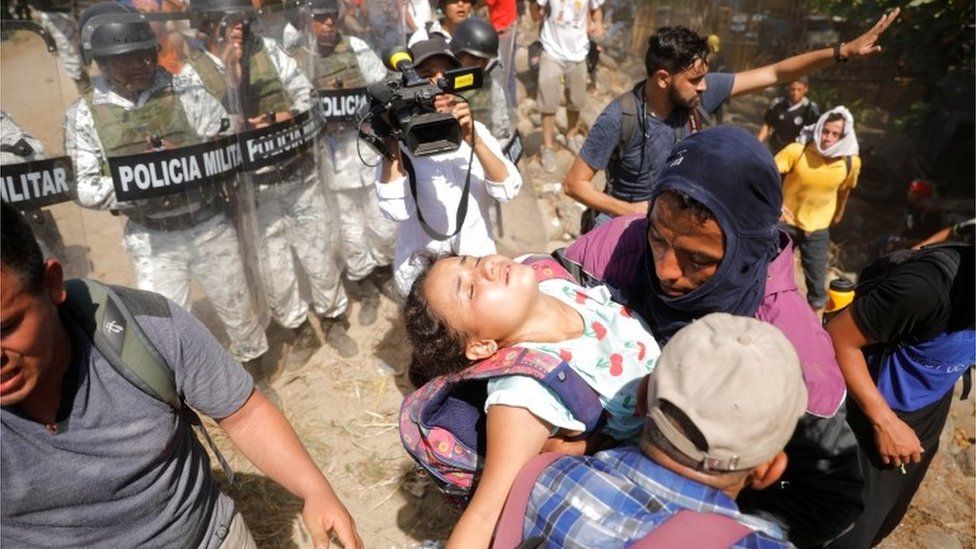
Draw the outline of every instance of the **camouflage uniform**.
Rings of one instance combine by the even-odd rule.
[[[379,161],[378,155],[368,146],[359,146],[354,121],[336,129],[330,128],[318,139],[319,156],[325,161],[318,166],[324,180],[336,196],[342,237],[341,244],[342,255],[346,265],[346,277],[352,281],[362,280],[377,268],[391,264],[396,225],[380,214],[373,188],[373,166]],[[316,90],[337,89],[340,83],[342,88],[359,88],[382,80],[387,74],[380,60],[365,42],[355,37],[343,37],[329,56],[320,56],[305,48],[300,51],[299,59],[310,75]]]
[[[45,152],[41,143],[22,128],[6,112],[0,111],[0,166],[5,166],[45,159]],[[30,224],[32,231],[40,246],[45,259],[55,257],[64,263],[66,257],[64,241],[53,216],[47,209],[21,210],[25,218]]]
[[[133,261],[139,288],[160,293],[185,308],[190,304],[190,280],[195,277],[208,295],[230,338],[230,352],[238,360],[245,361],[258,357],[267,350],[267,340],[249,294],[235,228],[225,214],[219,192],[210,186],[198,191],[127,202],[118,202],[107,168],[107,157],[146,152],[146,136],[151,133],[176,146],[199,143],[218,134],[227,115],[220,102],[199,87],[187,88],[174,81],[163,69],[157,68],[153,83],[133,102],[113,92],[104,76],[94,78],[91,91],[71,105],[65,117],[65,151],[73,159],[78,185],[78,202],[87,207],[112,210],[128,217],[124,234],[124,244]]]
[[[275,321],[286,328],[297,328],[307,320],[309,301],[300,292],[296,266],[292,254],[296,255],[307,275],[316,314],[328,318],[337,318],[346,311],[348,300],[340,279],[341,270],[330,246],[330,219],[334,217],[313,167],[313,155],[306,154],[251,174],[254,190],[257,227],[257,254],[268,304]],[[248,93],[241,106],[244,116],[253,117],[262,113],[289,111],[295,113],[307,111],[311,105],[311,83],[299,71],[296,62],[274,40],[251,35]],[[223,64],[218,58],[201,49],[195,49],[179,78],[203,85],[217,97],[225,97],[226,83]]]

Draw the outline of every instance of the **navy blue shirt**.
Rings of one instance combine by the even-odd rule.
[[[647,199],[671,150],[676,143],[691,133],[687,108],[677,108],[663,121],[646,114],[643,98],[643,81],[632,90],[636,100],[638,124],[614,171],[611,195],[626,202],[639,202]],[[606,170],[620,139],[622,113],[619,101],[613,101],[603,110],[594,123],[580,152],[580,158],[593,169]],[[713,113],[730,97],[735,74],[727,73],[710,73],[705,76],[707,87],[701,98],[701,107],[709,114]],[[641,134],[646,133],[646,139]]]

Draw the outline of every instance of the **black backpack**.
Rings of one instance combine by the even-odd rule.
[[[613,175],[608,167],[620,161],[624,153],[639,125],[639,116],[636,90],[644,86],[645,81],[641,81],[631,90],[620,95],[614,101],[620,105],[621,111],[621,126],[617,145],[611,155],[608,165],[606,184],[603,192],[610,195],[613,185]],[[699,131],[714,124],[714,120],[699,104],[688,113],[688,122],[692,134]],[[588,208],[581,215],[581,234],[585,234],[593,228],[598,212]],[[639,171],[643,173],[644,165],[644,160],[643,156],[647,137],[646,131],[642,137],[641,148],[642,157]]]

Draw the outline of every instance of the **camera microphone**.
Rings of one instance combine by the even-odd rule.
[[[412,86],[426,81],[419,76],[413,64],[413,59],[409,50],[401,46],[396,46],[390,50],[384,57],[388,68],[399,72],[403,75],[406,86]]]

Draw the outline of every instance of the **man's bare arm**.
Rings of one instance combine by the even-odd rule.
[[[771,128],[767,124],[763,124],[760,129],[757,135],[757,139],[764,144],[769,137]]]
[[[597,172],[584,161],[577,156],[563,183],[563,190],[570,197],[591,209],[617,216],[626,215],[634,213],[646,213],[647,207],[647,201],[631,203],[620,200],[595,189],[592,182]]]
[[[788,82],[834,64],[834,47],[815,50],[797,55],[767,66],[736,73],[731,93],[734,96],[752,92],[771,86]],[[841,46],[840,53],[841,57],[848,59],[867,56],[880,52],[882,47],[876,41],[898,16],[900,8],[896,9],[881,17],[873,27],[857,38]]]
[[[862,348],[875,342],[862,333],[854,321],[850,306],[828,322],[826,329],[832,340],[837,360],[850,393],[866,416],[874,429],[876,446],[883,463],[898,466],[907,463],[916,463],[920,461],[923,450],[915,432],[894,413],[876,386],[869,372]]]
[[[359,548],[363,546],[352,518],[304,447],[291,425],[278,409],[256,389],[241,408],[227,417],[217,420],[220,426],[252,464],[278,484],[304,501],[303,519],[312,537],[315,547],[327,547],[329,542],[329,532],[333,531],[346,548]]]

